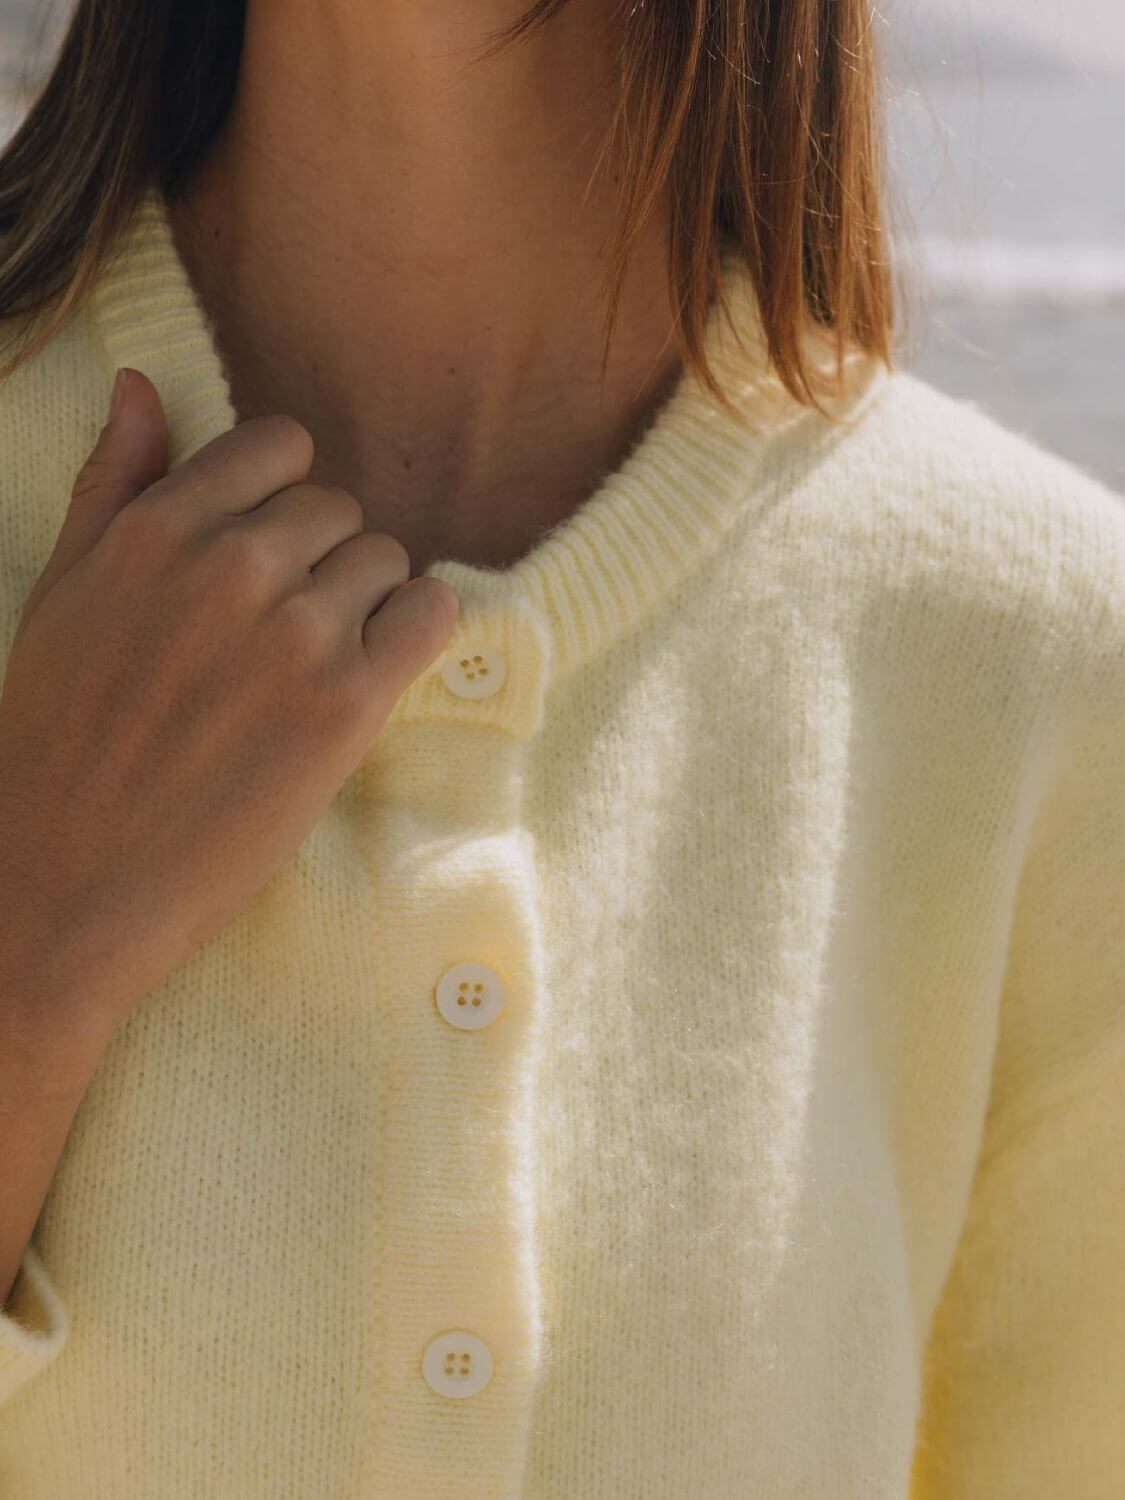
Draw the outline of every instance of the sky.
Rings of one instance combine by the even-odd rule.
[[[1125,3],[1121,0],[875,0],[875,5],[885,13],[905,19],[912,12],[951,18],[966,25],[979,24],[983,7],[990,31],[1006,33],[1064,53],[1076,62],[1125,69]]]

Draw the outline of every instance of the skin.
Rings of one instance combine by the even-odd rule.
[[[664,255],[670,206],[660,203],[631,262],[606,377],[601,377],[604,258],[617,208],[612,170],[589,180],[613,103],[614,0],[574,0],[542,31],[486,64],[471,65],[485,38],[527,8],[523,0],[331,0],[250,0],[236,100],[223,130],[171,212],[177,245],[217,334],[239,418],[282,411],[298,418],[315,440],[311,480],[348,488],[373,526],[402,541],[416,574],[438,555],[503,567],[523,556],[546,528],[566,518],[623,458],[679,373]]]
[[[324,813],[408,684],[437,657],[453,631],[460,601],[440,579],[416,577],[435,554],[505,567],[585,499],[601,473],[617,464],[679,367],[672,345],[660,214],[633,264],[607,378],[602,382],[598,249],[613,225],[613,180],[582,200],[610,94],[602,0],[573,0],[560,25],[491,69],[465,74],[457,47],[510,18],[498,0],[481,0],[468,26],[447,0],[413,0],[378,14],[378,0],[338,0],[322,15],[292,0],[251,0],[245,63],[232,122],[171,212],[180,251],[217,335],[239,421],[168,475],[169,433],[158,390],[136,370],[79,473],[53,553],[24,605],[0,695],[0,1201],[0,1306],[8,1299],[80,1101],[117,1029],[168,974],[244,909]]]

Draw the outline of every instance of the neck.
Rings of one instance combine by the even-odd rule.
[[[452,0],[310,5],[304,0],[249,0],[237,93],[223,130],[170,210],[177,243],[216,333],[239,418],[284,409],[309,428],[317,454],[310,480],[343,484],[359,498],[374,527],[396,533],[420,572],[435,554],[500,567],[523,555],[542,531],[566,517],[621,460],[679,373],[667,283],[667,203],[652,217],[631,260],[605,372],[602,281],[616,213],[612,168],[590,179],[614,99],[609,0],[572,0],[544,30],[485,63],[470,65],[485,35],[526,8],[512,0],[480,0],[466,22]]]

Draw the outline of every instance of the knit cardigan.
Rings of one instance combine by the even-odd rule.
[[[319,823],[247,909],[164,980],[115,1033],[79,1108],[0,1326],[0,1500],[750,1500],[1112,1500],[1125,1482],[1125,506],[1087,472],[906,372],[860,359],[838,421],[784,396],[770,378],[748,278],[727,255],[706,345],[737,406],[726,413],[686,371],[617,471],[510,568],[431,563],[462,603],[448,649],[410,685]],[[236,421],[227,374],[155,189],[149,189],[91,294],[41,351],[0,388],[0,615],[6,663],[21,604],[50,555],[76,473],[100,430],[115,366],[143,369],[164,399],[174,467]]]

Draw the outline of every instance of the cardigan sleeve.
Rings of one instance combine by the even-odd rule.
[[[1062,621],[1047,618],[1053,639],[1075,641],[1057,691],[1059,736],[1020,869],[1000,1002],[988,1106],[965,1218],[924,1349],[922,1403],[909,1500],[1059,1500],[1103,1500],[1125,1494],[1125,505],[1115,499],[1092,517],[1099,562],[1081,579],[1082,607]]]
[[[28,1244],[8,1299],[0,1313],[0,1407],[34,1376],[54,1359],[69,1336],[69,1316],[34,1245]]]

